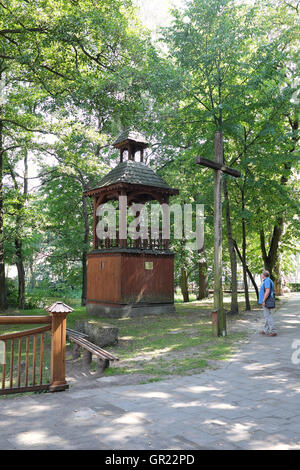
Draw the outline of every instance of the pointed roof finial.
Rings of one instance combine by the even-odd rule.
[[[50,306],[45,307],[45,310],[50,313],[68,313],[73,312],[73,308],[61,301],[57,301]]]

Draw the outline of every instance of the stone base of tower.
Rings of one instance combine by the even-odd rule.
[[[112,306],[101,304],[92,303],[88,303],[86,307],[88,315],[95,316],[113,318],[140,317],[138,316],[157,315],[175,313],[175,309],[174,304],[155,304],[143,305],[143,306],[139,304]]]
[[[159,251],[115,248],[117,249],[95,250],[88,255],[88,279],[87,302],[87,314],[102,317],[113,317],[118,318],[135,316],[156,315],[175,312],[174,301],[174,254],[169,251]]]

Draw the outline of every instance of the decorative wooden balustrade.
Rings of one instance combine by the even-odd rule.
[[[23,392],[44,390],[57,391],[64,390],[68,388],[65,378],[65,356],[66,334],[66,316],[72,309],[61,302],[57,302],[47,309],[50,315],[40,316],[0,316],[0,325],[38,325],[42,324],[47,325],[14,333],[0,334],[0,367],[2,364],[2,377],[0,374],[0,395]]]
[[[100,249],[120,248],[148,250],[161,251],[169,250],[169,239],[164,239],[162,236],[161,230],[157,238],[151,238],[151,234],[149,233],[147,238],[143,239],[141,238],[133,239],[129,237],[126,239],[120,239],[118,230],[114,236],[108,233],[106,239],[98,239],[97,244]]]

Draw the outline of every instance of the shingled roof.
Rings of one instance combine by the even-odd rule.
[[[150,167],[143,163],[130,160],[128,160],[118,164],[115,168],[102,179],[96,187],[91,189],[96,189],[109,186],[118,183],[123,183],[136,184],[145,186],[149,186],[161,188],[168,190],[172,189],[162,178],[153,171]]]
[[[130,129],[126,129],[126,130],[122,132],[114,143],[113,145],[117,147],[119,146],[119,144],[129,140],[135,142],[139,144],[143,144],[143,146],[148,146],[148,143],[144,136],[140,133],[136,131]]]

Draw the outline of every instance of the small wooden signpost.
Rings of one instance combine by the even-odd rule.
[[[224,165],[223,140],[222,132],[218,131],[215,135],[215,156],[214,161],[201,157],[196,157],[195,163],[206,167],[214,169],[214,311],[217,312],[217,327],[214,331],[219,336],[226,336],[227,332],[226,325],[226,317],[223,305],[222,276],[222,174],[225,173],[235,177],[240,177],[241,173],[238,171]]]

